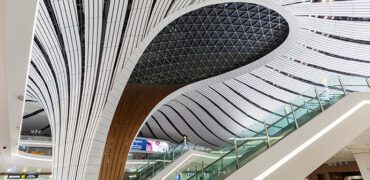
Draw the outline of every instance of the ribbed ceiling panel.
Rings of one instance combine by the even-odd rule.
[[[179,17],[187,12],[186,8],[210,6],[214,1],[171,0],[135,1],[107,0],[71,1],[40,0],[30,67],[27,94],[40,103],[48,116],[54,138],[53,175],[54,179],[96,179],[98,173],[106,136],[110,125],[109,114],[113,114],[115,106],[113,102],[120,98],[120,91],[111,87],[119,87],[123,89],[129,77],[127,69],[135,65],[130,59],[135,56],[134,51],[140,49],[145,50],[142,44],[149,44],[147,37],[154,31],[161,32],[156,27],[166,22],[165,17]],[[260,2],[264,4],[274,4],[277,8],[293,17],[298,30],[293,32],[298,37],[288,41],[289,49],[274,56],[272,61],[253,71],[229,78],[221,83],[205,83],[201,88],[191,89],[192,83],[186,92],[179,91],[179,95],[168,101],[162,102],[163,106],[151,114],[141,132],[141,136],[167,139],[171,141],[180,142],[185,133],[193,143],[211,147],[226,145],[229,137],[245,135],[250,136],[264,128],[262,122],[268,115],[287,104],[299,94],[314,86],[322,88],[322,79],[331,76],[340,76],[345,83],[358,82],[366,84],[364,77],[369,77],[369,35],[365,33],[370,29],[370,2],[364,0],[305,3],[299,0],[273,0]],[[280,112],[272,115],[269,124],[279,118]],[[315,96],[311,91],[305,98]]]
[[[292,105],[302,105],[304,101],[314,96],[313,87],[322,88],[324,79],[329,79],[329,83],[338,84],[340,82],[330,79],[335,79],[340,76],[345,83],[350,84],[355,82],[366,85],[365,78],[369,77],[368,59],[369,45],[367,42],[367,35],[362,36],[360,35],[365,30],[370,27],[369,21],[364,18],[357,17],[356,21],[353,21],[349,18],[338,20],[335,18],[316,17],[312,12],[317,11],[318,15],[326,14],[319,8],[327,10],[327,6],[333,8],[331,15],[340,16],[340,11],[348,11],[341,8],[350,2],[312,3],[301,3],[301,1],[293,1],[285,7],[297,13],[296,17],[300,27],[299,38],[294,46],[287,52],[265,66],[247,74],[225,82],[191,92],[185,94],[176,98],[176,101],[182,102],[190,109],[199,109],[199,111],[210,112],[217,118],[222,119],[220,125],[209,116],[203,116],[202,118],[208,121],[209,125],[219,128],[224,128],[226,132],[217,135],[226,141],[232,134],[226,131],[232,129],[232,133],[250,136],[254,133],[245,134],[241,133],[238,126],[232,127],[233,122],[230,121],[230,117],[244,125],[243,120],[247,122],[246,126],[258,132],[262,130],[263,126],[257,120],[262,121],[266,119],[272,122],[278,119],[279,115],[283,115],[281,110],[273,116],[271,113],[279,109],[284,108],[289,109],[290,102],[300,94],[310,89],[306,96],[293,103]],[[184,98],[185,95],[191,97],[198,103],[189,103],[188,98]],[[214,141],[218,138],[208,133],[207,139]],[[361,1],[354,1],[350,3],[366,4],[369,2]],[[189,134],[189,139],[195,138],[195,134]],[[299,9],[304,6],[305,13]],[[203,92],[207,98],[200,94],[197,92]],[[311,6],[314,10],[307,13]],[[212,99],[216,106],[209,101]],[[357,10],[351,8],[351,12]],[[368,17],[365,13],[362,17]],[[202,142],[193,140],[197,143]]]

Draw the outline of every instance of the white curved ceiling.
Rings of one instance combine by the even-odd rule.
[[[370,43],[368,35],[360,36],[356,34],[368,30],[370,24],[369,13],[356,18],[345,17],[339,12],[347,5],[352,5],[358,3],[369,3],[364,1],[358,1],[348,2],[343,1],[327,3],[298,3],[284,6],[293,13],[298,22],[299,32],[290,32],[300,34],[293,47],[262,67],[245,74],[226,81],[188,92],[184,92],[179,96],[167,102],[163,102],[162,106],[150,116],[139,134],[140,136],[164,139],[181,143],[182,135],[186,134],[193,143],[211,147],[227,146],[229,137],[246,135],[251,136],[263,130],[263,120],[272,123],[284,115],[284,112],[274,113],[282,107],[289,107],[290,102],[302,93],[313,86],[320,88],[324,86],[322,82],[325,78],[334,79],[339,76],[343,79],[344,83],[351,84],[355,82],[366,85],[366,79],[370,74],[369,57]],[[292,103],[293,106],[303,105],[304,100],[315,96],[312,90],[300,101]],[[318,9],[326,6],[334,9],[332,14],[321,14]],[[302,7],[308,8],[306,12],[302,11]],[[339,82],[328,82],[332,83],[339,84]],[[362,51],[363,56],[359,56]],[[330,88],[340,90],[334,87]]]
[[[25,101],[23,116],[22,123],[21,135],[34,135],[51,136],[50,126],[48,117],[40,103],[33,99],[28,97]]]
[[[188,10],[218,2],[231,2],[233,1],[171,0],[138,0],[134,1],[106,0],[74,1],[40,0],[28,83],[27,93],[41,103],[49,118],[55,146],[53,160],[53,176],[57,179],[70,179],[97,178],[106,137],[114,111],[124,87],[134,66],[133,60],[138,51],[143,51],[152,32],[158,32],[157,25],[170,23],[166,17],[177,17]],[[295,37],[287,41],[288,45],[266,60],[260,61],[261,67],[256,66],[250,69],[246,67],[237,73],[202,82],[183,89],[161,102],[162,106],[158,106],[141,131],[141,135],[180,141],[181,134],[185,134],[195,143],[210,146],[219,146],[225,143],[226,139],[243,131],[244,127],[252,126],[256,132],[263,127],[257,121],[279,108],[310,87],[315,86],[322,86],[321,80],[325,77],[341,76],[346,84],[349,78],[366,83],[362,78],[370,75],[369,43],[370,39],[368,32],[370,28],[370,2],[366,0],[306,3],[300,0],[239,1],[244,2],[260,3],[280,12],[291,15],[287,23],[297,24],[294,33]],[[282,114],[274,114],[275,120]],[[309,93],[306,99],[314,95]]]

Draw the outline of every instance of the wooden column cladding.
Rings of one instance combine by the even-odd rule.
[[[100,169],[99,179],[102,180],[114,179],[115,180],[123,178],[124,170],[125,165],[130,148],[131,145],[146,117],[158,102],[172,92],[183,86],[184,85],[151,85],[131,84],[127,84],[116,109],[109,131],[104,151],[104,153]]]

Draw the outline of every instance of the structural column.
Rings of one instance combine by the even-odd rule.
[[[124,169],[128,153],[132,143],[138,132],[145,119],[151,111],[164,97],[183,86],[184,85],[153,85],[131,84],[127,84],[125,89],[122,95],[111,124],[108,135],[104,151],[104,153],[101,165],[99,179],[104,180],[110,180],[122,179],[124,174]]]

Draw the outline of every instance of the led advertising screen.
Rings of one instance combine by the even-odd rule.
[[[7,178],[8,179],[38,179],[38,176],[40,175],[36,174],[9,174]]]
[[[155,140],[147,140],[146,151],[149,152],[162,152],[160,153],[168,151],[169,147],[169,144],[166,142]]]
[[[168,142],[157,140],[141,138],[135,138],[135,139],[131,148],[131,151],[136,151],[154,153],[162,153],[168,151],[169,147],[170,146]]]
[[[135,138],[135,139],[131,148],[131,150],[138,151],[146,151],[147,141],[146,139],[139,138]]]

